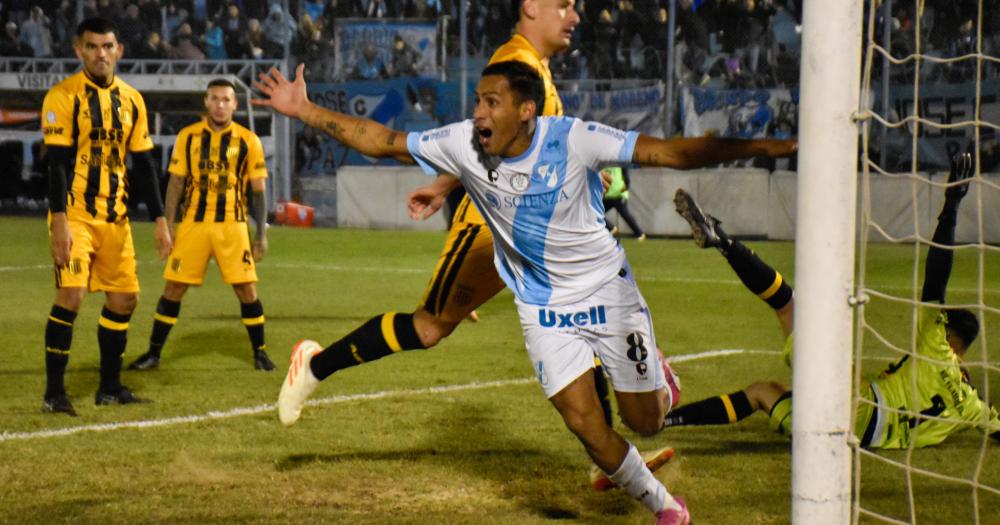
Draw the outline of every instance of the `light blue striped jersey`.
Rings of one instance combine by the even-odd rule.
[[[584,299],[618,274],[625,263],[625,253],[605,228],[601,185],[598,166],[610,162],[631,162],[638,132],[626,132],[600,124],[567,117],[539,117],[531,146],[522,154],[513,158],[491,158],[481,152],[472,120],[408,135],[408,149],[427,174],[449,173],[458,175],[492,231],[495,245],[495,263],[500,275],[521,302],[530,304],[553,305],[573,303]]]

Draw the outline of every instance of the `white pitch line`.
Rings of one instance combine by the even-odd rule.
[[[240,407],[224,411],[211,411],[201,415],[180,416],[162,419],[87,425],[31,432],[0,432],[0,442],[64,436],[85,432],[99,432],[135,428],[150,428],[225,419],[274,411],[275,404],[269,404],[250,407]],[[517,379],[483,382],[415,389],[387,391],[320,398],[308,401],[307,405],[313,406],[414,395],[435,394],[526,384],[533,382],[534,378]]]
[[[666,358],[669,363],[678,363],[725,356],[740,354],[756,354],[779,355],[783,352],[764,350],[727,349],[726,349],[721,349],[692,354],[685,354]]]
[[[33,439],[66,436],[84,432],[99,432],[138,428],[151,428],[226,419],[275,411],[274,403],[249,407],[239,407],[224,411],[211,411],[201,415],[178,416],[164,419],[96,424],[30,432],[0,432],[0,442],[32,440]],[[381,391],[377,392],[335,396],[310,400],[306,404],[310,406],[318,406],[350,402],[417,395],[436,394],[529,384],[536,381],[535,377],[481,382],[414,389]],[[782,352],[767,350],[721,349],[669,357],[667,362],[676,363],[744,354],[777,355]]]

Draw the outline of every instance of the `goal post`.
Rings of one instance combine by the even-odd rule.
[[[802,41],[795,268],[796,294],[793,380],[792,499],[792,524],[843,525],[851,520],[852,458],[851,446],[853,309],[858,149],[858,127],[854,118],[859,108],[862,30],[862,0],[828,0],[804,2]]]

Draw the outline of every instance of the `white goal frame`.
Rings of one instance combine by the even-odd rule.
[[[855,121],[860,99],[863,0],[809,0],[804,2],[800,83],[798,178],[795,260],[796,298],[793,380],[792,499],[792,524],[840,525],[851,523],[852,405],[853,310],[858,162],[858,127]]]

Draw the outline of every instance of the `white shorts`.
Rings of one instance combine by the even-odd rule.
[[[649,310],[631,275],[631,271],[627,266],[618,276],[605,284],[589,297],[577,303],[555,306],[530,305],[515,300],[523,329],[526,347],[538,380],[548,399],[594,367],[594,356],[598,356],[615,390],[623,392],[648,392],[663,388],[666,384],[658,353]]]

